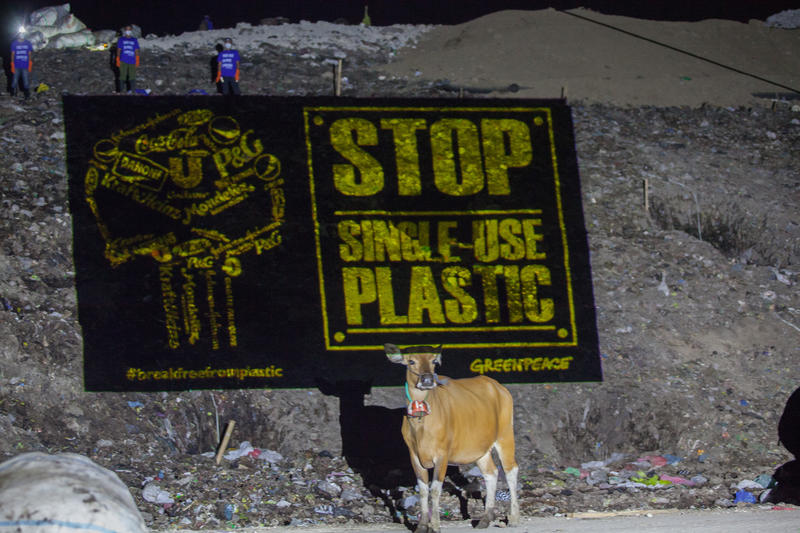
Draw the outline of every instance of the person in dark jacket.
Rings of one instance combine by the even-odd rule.
[[[203,31],[212,30],[214,29],[213,24],[211,20],[209,15],[204,15],[204,16],[198,28],[198,31]]]

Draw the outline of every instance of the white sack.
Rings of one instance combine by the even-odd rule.
[[[34,11],[29,15],[28,20],[30,24],[40,26],[52,26],[65,17],[70,13],[70,4],[68,3],[58,6],[45,7]]]
[[[56,24],[58,29],[58,33],[62,33],[64,34],[77,32],[86,29],[86,25],[76,17],[72,14],[69,14]]]
[[[66,34],[58,35],[50,40],[49,45],[50,47],[59,49],[68,48],[72,48],[84,46],[93,46],[96,42],[95,34],[88,30]]]
[[[118,36],[116,31],[107,29],[105,30],[98,30],[93,32],[95,37],[96,43],[116,43]]]
[[[18,455],[0,464],[0,522],[19,533],[91,532],[104,531],[118,533],[148,533],[147,528],[128,490],[115,473],[98,465],[82,455],[68,453],[53,455],[35,452]]]

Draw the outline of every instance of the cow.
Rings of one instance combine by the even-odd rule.
[[[448,464],[458,465],[476,463],[484,478],[486,486],[485,513],[476,527],[486,529],[494,519],[495,494],[499,471],[492,457],[492,449],[498,453],[510,491],[510,510],[507,524],[514,526],[519,524],[519,506],[517,498],[518,465],[515,460],[515,448],[513,424],[513,401],[510,392],[496,381],[484,375],[461,379],[453,379],[436,375],[436,365],[441,364],[441,346],[414,346],[401,349],[392,344],[384,344],[385,354],[391,362],[406,365],[406,383],[407,415],[402,422],[402,434],[409,451],[412,467],[416,475],[420,501],[420,516],[416,531],[420,533],[438,533],[440,529],[439,502],[443,483]],[[428,469],[433,469],[433,478],[429,488]],[[430,494],[430,514],[428,499]]]

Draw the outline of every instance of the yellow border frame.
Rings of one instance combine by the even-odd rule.
[[[568,342],[448,343],[448,348],[513,348],[536,347],[578,347],[578,332],[576,323],[574,297],[569,258],[569,249],[563,210],[560,180],[551,109],[546,107],[450,107],[346,106],[304,106],[303,113],[309,175],[309,183],[317,260],[318,280],[320,292],[325,344],[327,351],[353,351],[383,348],[377,345],[359,345],[333,346],[330,341],[327,302],[325,289],[313,164],[309,117],[310,113],[330,111],[341,112],[390,112],[394,111],[411,112],[493,112],[542,113],[546,115],[558,216],[559,229],[561,233],[572,339]],[[440,331],[455,332],[553,330],[556,326],[471,326],[452,328],[422,326],[411,328],[347,328],[349,333],[382,333],[390,331],[400,333],[419,332],[424,333]],[[334,211],[335,215],[409,216],[459,214],[454,211],[387,211],[383,210],[353,211]],[[503,210],[469,211],[469,214],[518,214],[542,210],[511,209]]]

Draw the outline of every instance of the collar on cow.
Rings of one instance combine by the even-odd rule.
[[[407,416],[417,418],[423,417],[431,413],[428,405],[425,401],[428,393],[427,391],[422,401],[417,401],[411,399],[407,381],[405,384],[405,391],[408,401],[407,412]]]

